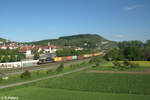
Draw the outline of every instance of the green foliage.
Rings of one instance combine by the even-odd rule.
[[[49,74],[53,71],[50,69],[46,71],[46,74]]]
[[[97,56],[93,58],[88,62],[91,63],[95,63],[95,66],[92,67],[97,67],[101,65],[99,64],[105,63],[105,59],[104,58],[100,56]]]
[[[90,49],[84,50],[77,50],[77,51],[73,48],[63,48],[62,50],[58,50],[56,51],[56,55],[57,57],[70,56],[78,55],[87,54],[91,54],[97,52],[98,52],[98,51]]]
[[[52,89],[37,87],[39,86],[28,85],[30,86],[22,86],[11,89],[7,89],[9,90],[6,92],[2,91],[0,95],[0,97],[4,96],[5,95],[16,96],[20,98],[22,99],[20,100],[41,100],[42,97],[42,100],[149,100],[150,96],[148,95],[136,95],[126,94],[118,93],[120,94],[108,93],[103,93],[93,92],[79,91],[75,91],[71,89],[69,90],[65,89],[61,89],[51,88]]]
[[[39,41],[26,43],[24,44],[40,45],[47,45],[48,42],[57,46],[63,47],[66,46],[81,47],[87,49],[91,48],[90,49],[98,48],[100,47],[103,51],[103,49],[108,50],[108,49],[117,47],[117,46],[116,42],[111,41],[107,40],[104,38],[96,34],[80,34],[76,35],[68,36],[57,38],[59,39],[51,39]],[[107,42],[106,44],[102,44],[102,42]]]
[[[27,70],[21,74],[20,77],[23,79],[27,79],[31,77],[31,73]]]
[[[4,55],[6,56],[2,57],[1,61],[2,63],[9,62],[10,61],[10,57],[9,59],[8,55]]]
[[[8,61],[13,62],[17,61],[16,56],[15,55],[11,55],[10,58],[11,59]]]
[[[2,81],[2,77],[0,75],[0,84]]]
[[[33,57],[35,61],[36,60],[40,58],[40,57],[41,56],[37,53],[33,55],[35,56]]]
[[[106,59],[110,60],[108,59],[112,58],[112,60],[121,60],[128,59],[130,61],[135,61],[146,60],[150,60],[150,51],[149,53],[150,49],[150,48],[146,48],[132,47],[124,47],[126,48],[117,49],[113,49],[108,52],[106,58]]]
[[[64,67],[64,63],[61,63],[59,67],[57,67],[56,71],[59,72],[63,71]]]
[[[150,47],[150,40],[147,40],[146,42],[146,46],[149,47]]]
[[[114,66],[119,67],[121,66],[121,63],[119,61],[115,61],[113,62]]]
[[[25,58],[25,54],[21,53],[18,52],[18,49],[10,50],[8,47],[6,50],[2,49],[0,49],[0,62],[4,63],[5,62],[11,62],[20,61],[20,60]]]
[[[38,76],[40,75],[40,71],[38,69],[36,72],[37,77]]]
[[[129,62],[126,58],[123,63],[125,66],[129,66],[130,64],[130,60]]]
[[[70,75],[64,75],[66,76],[51,79],[42,81],[43,82],[39,82],[38,85],[39,86],[43,88],[57,88],[73,90],[82,91],[99,92],[116,93],[120,93],[137,94],[150,94],[150,75],[148,74],[122,74],[100,73],[88,72],[90,73],[83,71],[85,72],[75,73],[74,73]]]
[[[139,64],[134,63],[130,63],[130,68],[134,68],[139,67]]]
[[[134,47],[143,48],[144,47],[144,43],[141,41],[137,40],[133,40],[131,41],[127,41],[119,42],[118,45],[119,48]]]
[[[114,66],[112,67],[115,68],[116,68],[120,70],[123,70],[131,68],[135,68],[139,67],[139,64],[135,63],[133,63],[129,61],[127,59],[122,62],[124,63],[122,63],[118,61],[113,61]]]

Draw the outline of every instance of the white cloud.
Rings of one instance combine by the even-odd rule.
[[[125,11],[129,11],[139,8],[144,7],[144,5],[134,5],[136,6],[132,6],[124,8]]]

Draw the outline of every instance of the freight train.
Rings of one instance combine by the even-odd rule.
[[[49,57],[41,59],[39,59],[38,64],[42,64],[56,62],[67,61],[71,60],[69,61],[73,60],[77,60],[84,59],[97,56],[102,55],[100,56],[104,56],[107,54],[104,52],[100,52],[96,53],[90,54],[85,54],[76,56],[75,54],[75,56],[71,56],[59,57]]]

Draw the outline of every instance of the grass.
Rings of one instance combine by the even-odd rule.
[[[91,69],[94,70],[109,71],[119,71],[117,70],[121,71],[125,71],[138,72],[144,72],[148,69],[150,68],[150,61],[129,61],[132,63],[139,64],[139,67],[131,68],[127,68],[123,70],[119,70],[118,68],[114,68],[115,66],[114,67],[113,62],[109,62],[102,64],[101,63],[99,67],[91,68],[90,71]],[[123,63],[123,61],[119,61],[122,63]]]
[[[128,100],[126,99],[131,100],[149,100],[150,96],[148,95],[138,95],[122,94],[117,94],[103,93],[99,93],[95,92],[95,93],[90,92],[78,91],[67,90],[61,89],[42,88],[33,86],[29,86],[31,87],[24,87],[23,89],[23,87],[19,89],[11,90],[11,91],[0,94],[0,98],[2,96],[12,96],[20,98],[18,99],[21,100]]]
[[[132,63],[139,64],[139,66],[146,67],[150,67],[150,61],[129,61]],[[113,67],[113,62],[109,61],[111,62],[108,62],[102,65],[105,66]],[[124,62],[122,61],[121,61],[119,62]]]
[[[25,79],[20,78],[20,74],[16,74],[8,76],[10,78],[7,80],[0,80],[0,85],[2,85],[0,86],[14,83],[21,82],[31,80],[37,79],[52,75],[58,74],[58,72],[56,72],[56,68],[52,68],[54,69],[48,70],[39,70],[39,74],[37,74],[37,71],[35,71],[31,72],[31,78]],[[61,73],[66,72],[80,68],[83,68],[81,67],[92,65],[88,63],[84,61],[85,62],[73,64],[66,66],[64,66],[64,68],[62,72],[59,73]],[[48,71],[48,73],[46,72]]]
[[[36,84],[40,87],[51,88],[59,88],[63,89],[78,90],[85,91],[98,92],[102,92],[117,93],[142,94],[150,94],[150,77],[149,73],[148,75],[142,74],[144,75],[134,74],[114,74],[102,73],[98,73],[78,72],[79,73],[74,73],[70,75],[66,75],[62,77],[54,78],[49,80],[45,80]]]
[[[132,68],[121,70],[117,69],[119,68],[115,68],[108,66],[103,66],[102,64],[102,66],[90,68],[89,70],[93,70],[106,71],[123,71],[136,72],[144,72],[149,68],[147,67],[142,67]]]
[[[59,77],[33,83],[26,85],[15,87],[3,89],[0,90],[0,97],[3,96],[15,96],[19,97],[19,100],[69,100],[127,100],[149,100],[150,98],[150,74],[125,74],[113,73],[115,74],[109,73],[90,73],[87,71],[92,70],[111,70],[112,66],[112,62],[108,62],[101,67],[92,68],[82,71]],[[135,63],[139,63],[144,66],[137,68],[128,70],[130,71],[144,71],[147,67],[148,69],[147,61],[145,65],[144,63],[146,62],[137,62]],[[66,70],[66,72],[77,68],[73,65],[70,66],[65,66],[65,68],[64,73]],[[82,65],[86,66],[89,64],[83,64]],[[81,67],[76,67],[79,68]]]

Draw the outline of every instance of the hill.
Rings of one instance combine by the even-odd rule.
[[[2,42],[7,41],[6,39],[2,38],[0,38],[1,43]]]
[[[29,42],[25,44],[40,45],[47,45],[49,41],[52,45],[53,44],[57,46],[63,47],[64,46],[77,46],[87,48],[85,47],[90,48],[99,48],[103,50],[104,49],[108,49],[112,48],[117,47],[117,46],[116,42],[108,40],[104,38],[99,35],[95,34],[77,34],[79,35],[65,36],[61,37],[57,39],[50,39],[38,41],[30,42]]]

